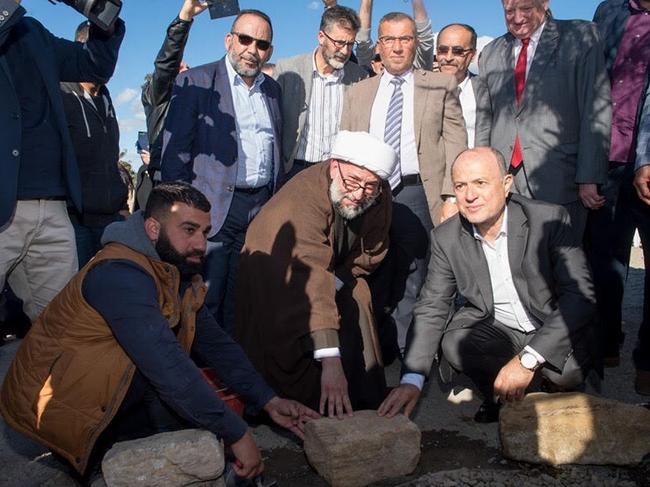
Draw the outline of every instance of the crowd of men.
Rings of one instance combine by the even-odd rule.
[[[487,44],[478,59],[478,76],[468,70],[477,53],[477,31],[463,22],[440,27],[435,45],[431,21],[421,0],[412,0],[413,15],[392,11],[379,20],[376,44],[371,39],[372,0],[361,0],[359,12],[327,0],[315,41],[306,53],[269,64],[274,48],[272,18],[258,10],[240,10],[224,40],[225,55],[215,62],[189,69],[182,59],[193,19],[208,7],[198,0],[184,0],[178,17],[172,21],[142,93],[149,142],[137,182],[136,211],[129,217],[124,184],[117,169],[119,131],[106,83],[113,73],[124,31],[121,19],[107,32],[83,22],[72,42],[56,38],[24,12],[19,0],[0,0],[0,84],[8,104],[0,115],[0,135],[6,143],[0,157],[0,286],[9,283],[34,325],[22,343],[0,391],[0,412],[10,426],[50,447],[82,474],[114,441],[188,427],[207,428],[225,441],[233,455],[232,470],[242,478],[255,478],[263,469],[262,459],[244,421],[219,399],[199,368],[208,367],[246,403],[246,417],[264,415],[301,437],[304,423],[321,415],[344,417],[359,409],[377,409],[380,416],[411,414],[433,369],[447,382],[466,374],[484,400],[474,420],[497,422],[500,406],[533,391],[598,390],[606,369],[620,363],[622,297],[634,231],[638,229],[645,254],[650,247],[650,0],[604,0],[592,21],[554,19],[548,0],[502,0],[507,33]],[[635,392],[650,396],[650,285],[646,275],[644,311],[634,352]],[[400,386],[387,390],[383,368],[398,359],[403,363]]]

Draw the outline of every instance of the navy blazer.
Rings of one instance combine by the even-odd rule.
[[[119,50],[125,31],[124,23],[119,19],[115,25],[115,33],[109,37],[99,34],[99,29],[91,28],[91,37],[85,45],[55,37],[35,19],[24,16],[26,11],[13,0],[0,0],[0,57],[0,96],[2,103],[0,114],[0,229],[10,221],[15,210],[19,169],[21,158],[20,152],[22,131],[21,110],[8,64],[2,52],[12,31],[22,36],[43,79],[53,112],[62,141],[63,172],[69,197],[78,210],[82,211],[80,176],[67,126],[59,85],[61,81],[79,82],[84,81],[105,84],[113,74]]]
[[[205,194],[212,206],[211,216],[212,236],[218,232],[226,218],[234,193],[237,171],[238,149],[234,105],[224,57],[216,62],[196,67],[178,75],[163,135],[162,181],[182,180],[190,183]],[[284,171],[280,156],[281,134],[282,123],[280,105],[281,91],[279,85],[271,78],[265,75],[265,80],[260,86],[269,111],[274,134],[274,173],[273,190],[278,189],[278,182],[282,180]]]

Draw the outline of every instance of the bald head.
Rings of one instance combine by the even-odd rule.
[[[451,169],[452,175],[457,164],[464,162],[466,160],[478,160],[485,164],[493,166],[498,172],[500,176],[504,177],[507,173],[507,164],[503,155],[497,150],[491,147],[475,147],[477,148],[467,149],[460,153],[454,161]]]

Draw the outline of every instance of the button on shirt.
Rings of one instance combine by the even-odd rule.
[[[255,188],[269,184],[272,178],[274,133],[267,104],[261,89],[261,85],[265,79],[262,73],[257,76],[252,87],[249,88],[240,75],[236,73],[228,59],[226,64],[233,100],[236,126],[238,138],[238,168],[236,180],[236,187],[247,188]]]
[[[475,96],[473,87],[471,83],[471,78],[468,76],[458,85],[460,101],[468,139],[468,148],[473,148],[475,140],[476,116],[476,109],[477,109]]]
[[[301,134],[295,158],[313,162],[319,162],[328,158],[330,153],[333,140],[338,131],[343,107],[343,85],[342,81],[344,73],[343,69],[337,70],[328,75],[319,74],[314,57],[312,57],[313,65],[311,93],[305,124]]]
[[[420,174],[415,135],[414,110],[414,86],[415,82],[413,70],[408,71],[400,76],[405,80],[401,87],[403,94],[403,105],[400,143],[400,166],[396,169],[403,175]],[[373,103],[370,121],[370,134],[384,141],[385,124],[390,101],[395,87],[390,82],[395,76],[385,71],[382,75],[377,93]]]

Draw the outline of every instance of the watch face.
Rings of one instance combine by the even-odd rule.
[[[521,362],[522,366],[528,369],[532,370],[537,366],[538,362],[534,355],[533,355],[529,353],[524,353],[521,358]]]

